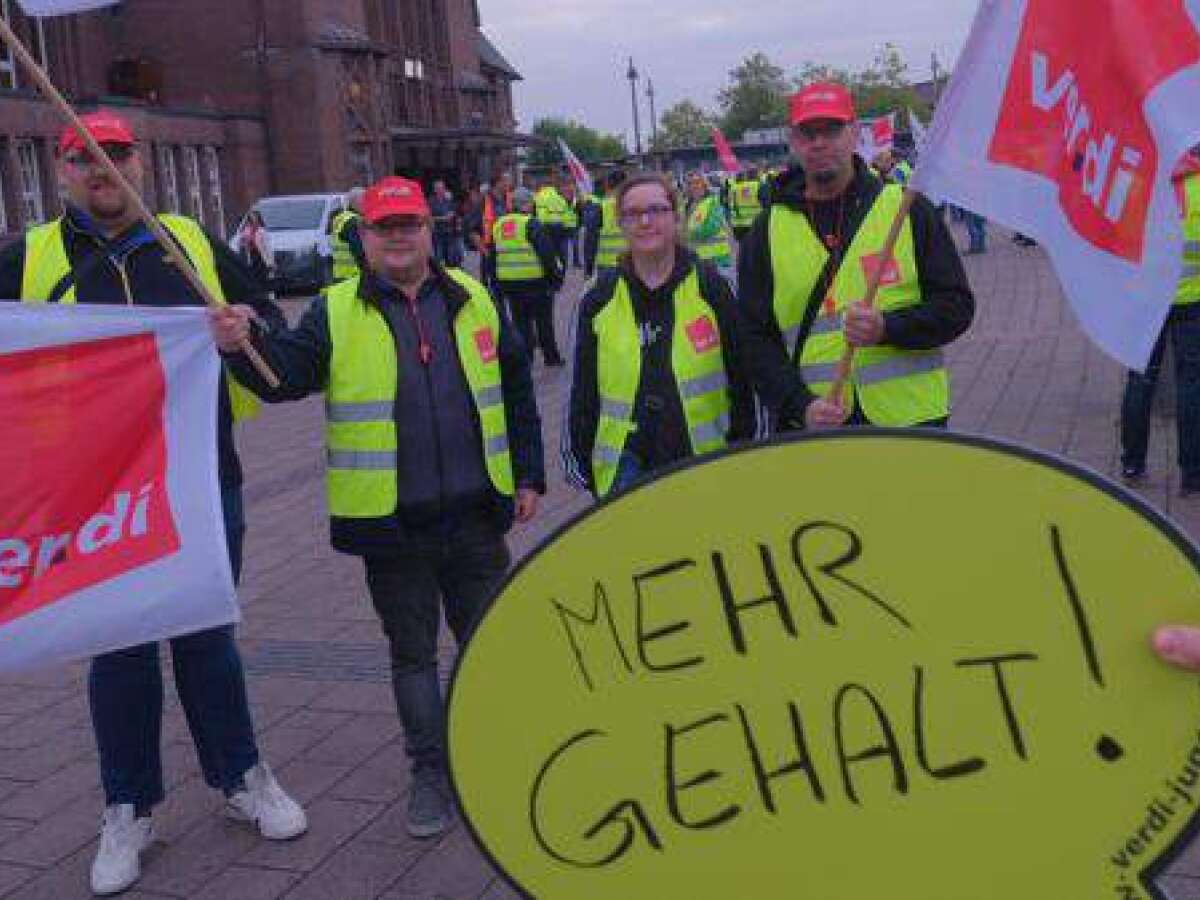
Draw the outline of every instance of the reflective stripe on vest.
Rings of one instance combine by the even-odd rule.
[[[1184,210],[1183,227],[1184,235],[1182,272],[1175,300],[1175,305],[1187,305],[1200,302],[1200,173],[1194,173],[1186,177],[1184,184]]]
[[[729,427],[731,405],[718,322],[715,313],[700,292],[699,277],[694,267],[672,296],[674,319],[671,350],[672,371],[683,409],[693,456],[724,448]],[[641,378],[642,351],[640,334],[625,278],[616,280],[613,296],[592,321],[597,341],[597,381],[600,398],[599,416],[592,460],[593,480],[599,497],[610,493],[620,458],[629,435],[635,430],[634,407]]]
[[[713,207],[718,202],[715,197],[709,196],[699,201],[688,218],[688,237],[689,245],[701,260],[715,260],[720,264],[729,264],[732,259],[732,251],[723,228],[719,229],[716,234],[706,237],[698,236],[713,213]]]
[[[620,228],[616,212],[615,197],[605,197],[602,203],[602,222],[598,237],[596,264],[597,268],[611,268],[616,266],[621,255],[626,251],[628,246],[626,238]]]
[[[397,503],[397,433],[395,410],[398,369],[394,336],[377,307],[358,297],[359,278],[355,277],[327,290],[327,310],[332,350],[326,396],[327,484],[330,515],[341,518],[378,518],[394,514]],[[460,270],[447,270],[449,276],[468,291],[468,297],[453,324],[458,352],[480,422],[482,445],[490,482],[501,495],[512,496],[514,487],[498,351],[500,319],[488,291]]]
[[[20,298],[26,302],[47,302],[56,288],[71,271],[62,232],[62,218],[30,229],[25,235],[25,253]],[[217,270],[214,252],[202,228],[194,221],[184,216],[161,214],[157,218],[183,249],[185,254],[195,267],[200,279],[214,299],[223,305],[226,300]],[[262,406],[257,397],[238,383],[226,371],[226,378],[234,421],[238,422],[255,417]],[[73,283],[58,299],[59,303],[71,304],[76,302],[76,287]]]
[[[496,251],[497,278],[501,281],[530,281],[543,279],[545,275],[544,269],[528,236],[528,229],[531,218],[528,214],[513,213],[501,217],[493,227],[493,240]]]
[[[338,281],[344,280],[358,274],[358,266],[351,249],[350,243],[341,236],[342,229],[349,222],[358,218],[357,213],[349,209],[340,211],[335,217],[331,228],[332,234],[331,247],[333,267],[333,278]]]
[[[949,412],[949,384],[943,355],[937,351],[908,351],[888,346],[861,347],[855,353],[849,386],[864,414],[874,425],[905,426],[946,417]],[[833,311],[823,310],[808,331],[799,358],[802,376],[810,390],[821,397],[829,392],[846,345],[840,317],[846,306],[866,295],[868,261],[874,265],[899,206],[903,190],[895,185],[886,185],[859,228],[836,275],[829,296]],[[793,354],[810,300],[829,255],[802,213],[777,204],[770,209],[768,226],[775,290],[773,309],[777,324]],[[902,228],[893,260],[875,303],[882,312],[914,306],[921,300],[910,220]]]

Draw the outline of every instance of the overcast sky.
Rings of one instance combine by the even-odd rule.
[[[645,76],[653,80],[658,114],[680,100],[688,98],[715,110],[717,91],[727,83],[728,71],[753,52],[762,51],[791,75],[807,60],[855,69],[867,66],[885,41],[896,44],[907,61],[913,81],[928,79],[932,51],[943,66],[953,62],[965,41],[976,0],[908,0],[886,3],[875,0],[478,0],[484,30],[526,80],[514,86],[520,130],[527,130],[539,117],[570,117],[607,132],[632,136],[630,89],[625,74],[630,54],[643,79],[640,83],[643,141],[649,129]]]

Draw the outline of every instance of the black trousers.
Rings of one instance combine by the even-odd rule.
[[[437,668],[439,628],[442,612],[457,643],[463,645],[503,581],[511,559],[501,531],[484,511],[461,514],[418,531],[411,531],[396,555],[365,557],[366,576],[371,599],[389,643],[394,694],[406,741],[406,751],[414,768],[444,765],[445,741],[445,714]]]
[[[500,288],[532,360],[535,347],[541,348],[544,363],[548,365],[561,365],[563,361],[556,339],[554,328],[554,294],[548,288],[541,290],[506,290],[502,282]]]

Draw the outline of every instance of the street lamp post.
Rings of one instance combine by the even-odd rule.
[[[658,142],[657,129],[657,119],[655,105],[655,93],[652,80],[647,78],[647,94],[649,102],[651,121],[651,150],[657,149]]]
[[[641,163],[642,151],[637,91],[637,83],[639,76],[631,56],[626,76],[630,80],[635,143],[635,151],[640,167]]]

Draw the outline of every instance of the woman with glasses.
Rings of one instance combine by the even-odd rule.
[[[626,489],[644,476],[677,462],[726,447],[730,442],[755,436],[755,403],[740,356],[734,300],[729,286],[711,262],[702,261],[681,243],[679,199],[670,182],[658,173],[643,173],[627,179],[616,191],[615,210],[628,247],[615,268],[601,273],[581,302],[575,329],[574,371],[562,454],[569,481],[601,498]]]

